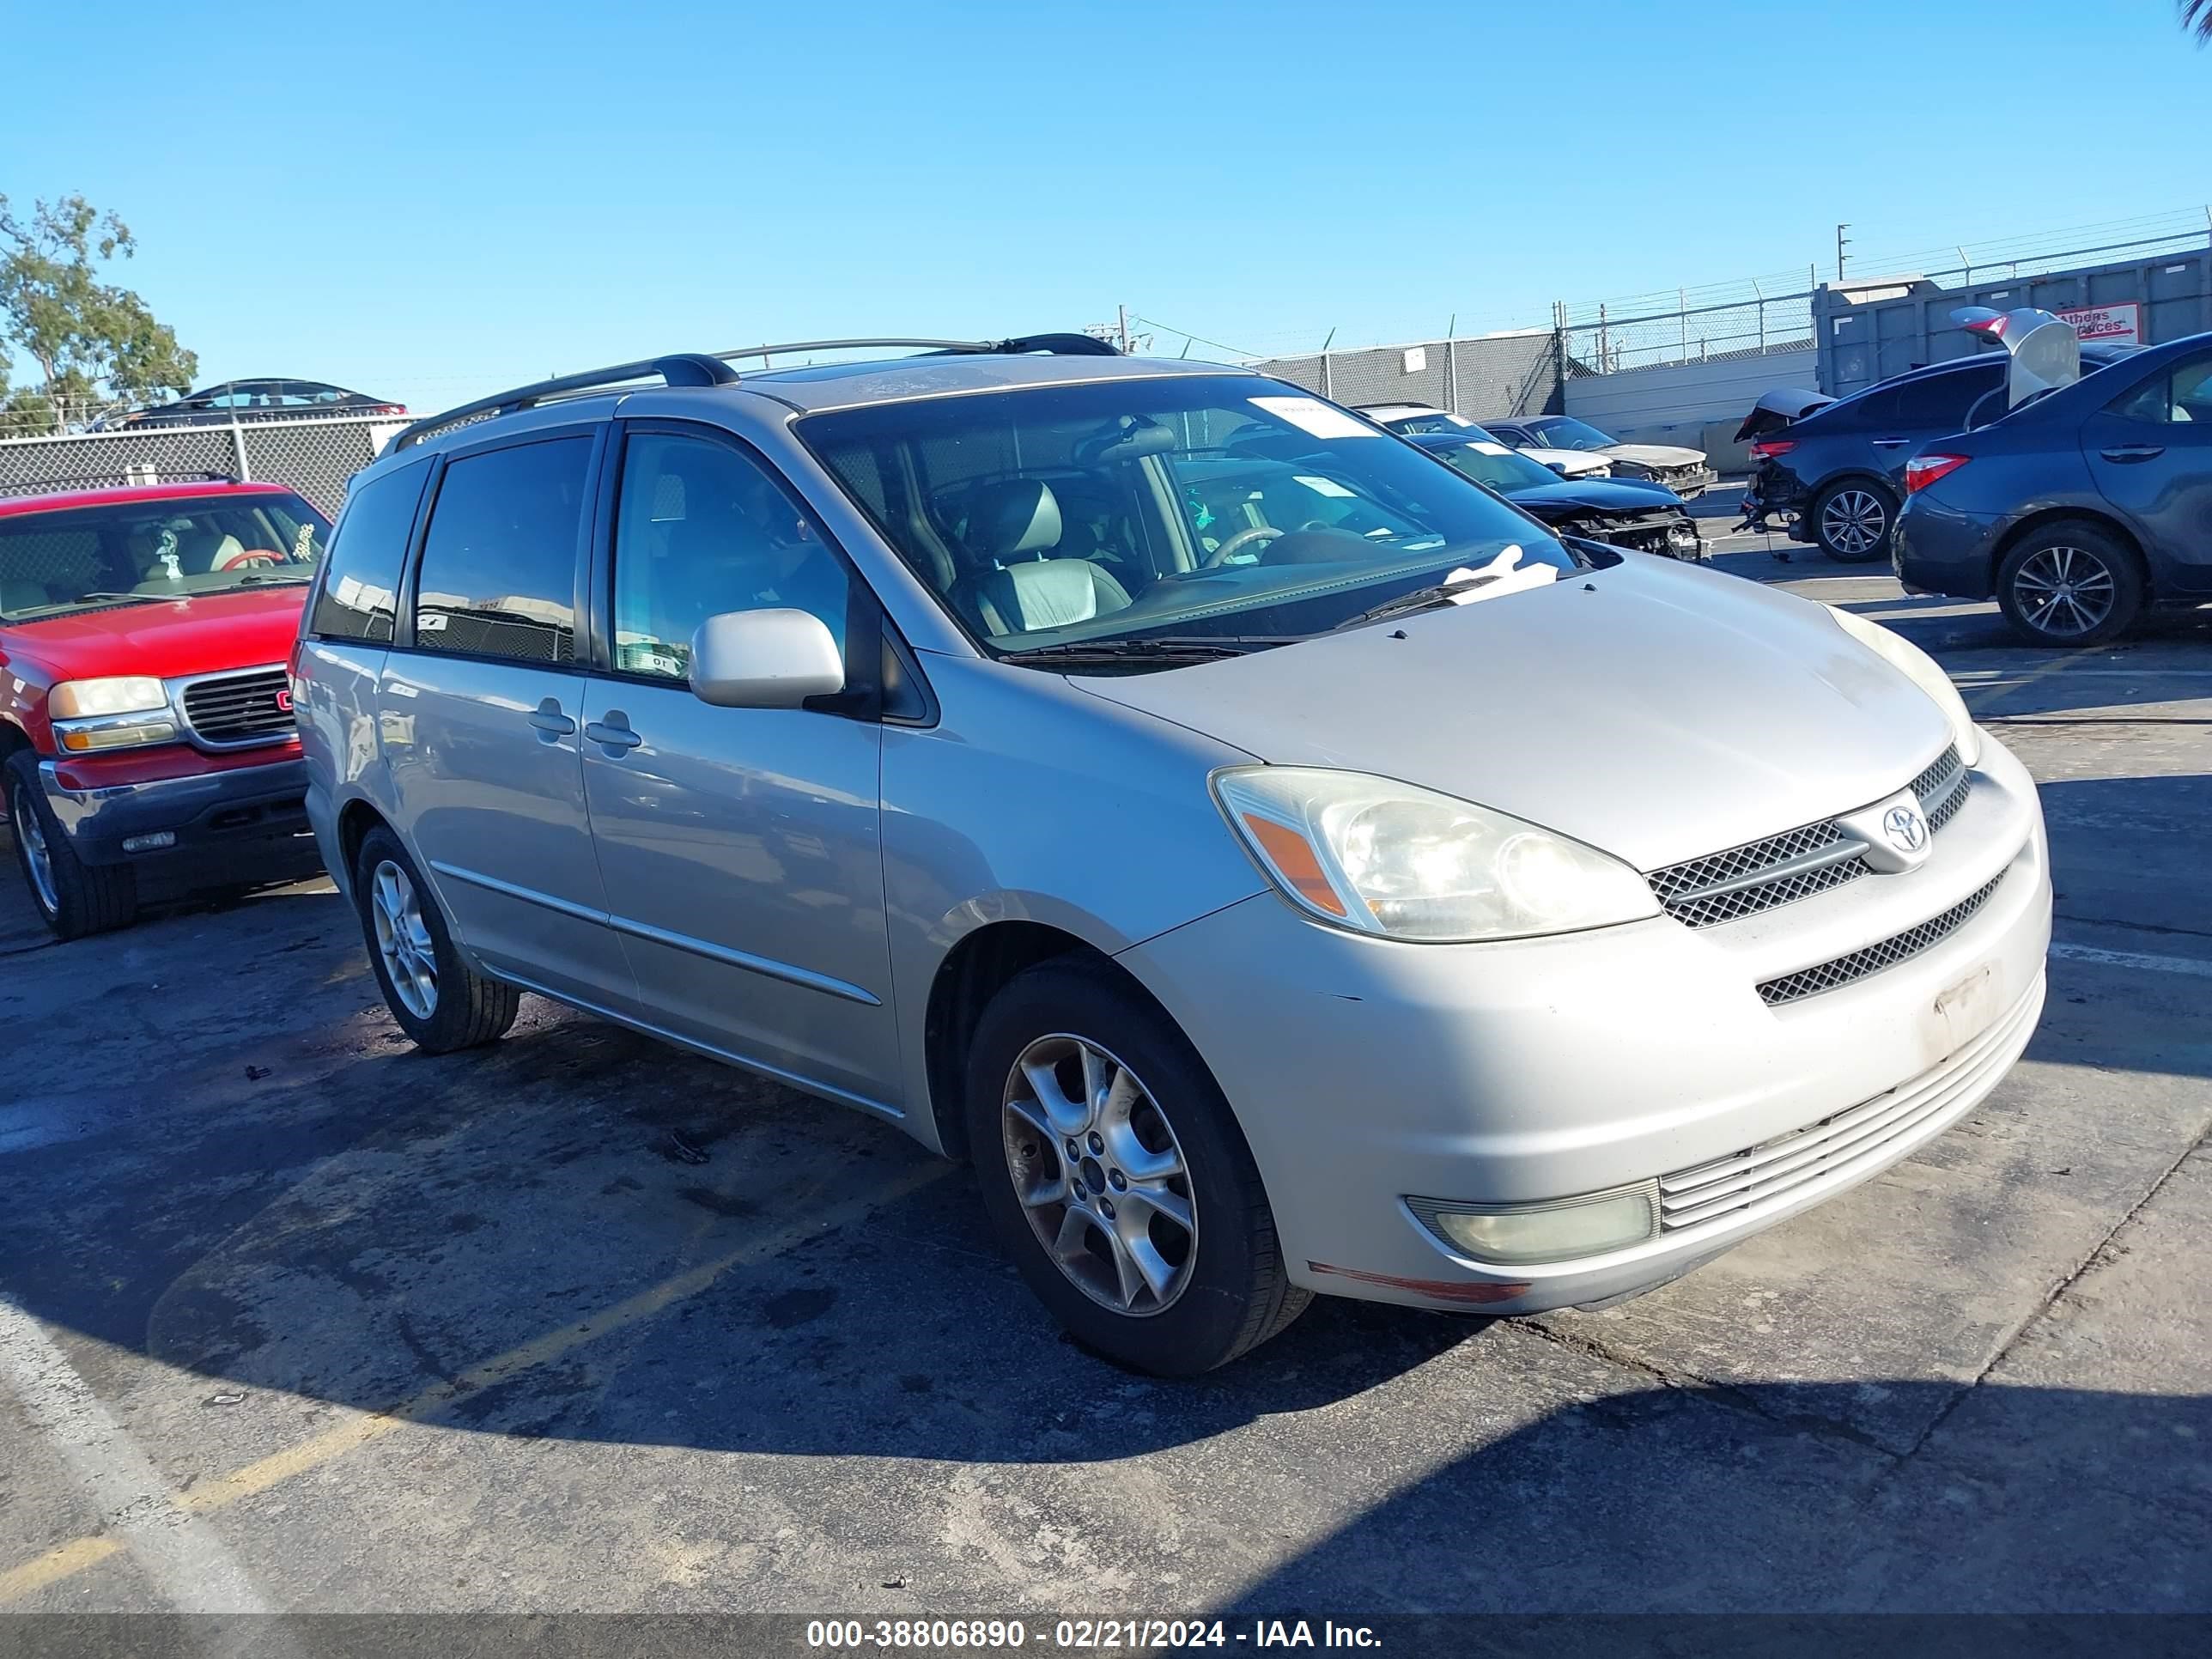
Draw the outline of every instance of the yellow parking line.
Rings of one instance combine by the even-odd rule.
[[[623,1301],[501,1353],[383,1412],[352,1418],[315,1437],[177,1495],[178,1507],[198,1515],[218,1510],[334,1460],[400,1427],[425,1419],[460,1398],[505,1381],[653,1316],[703,1291],[731,1268],[772,1259],[833,1228],[847,1224],[949,1174],[952,1164],[933,1159],[921,1163],[866,1195],[845,1200],[659,1283]],[[124,1547],[112,1534],[77,1537],[0,1575],[0,1606],[101,1562]]]

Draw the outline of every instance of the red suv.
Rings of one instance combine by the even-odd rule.
[[[282,486],[209,480],[0,499],[0,782],[19,861],[44,920],[64,939],[125,926],[136,916],[142,877],[173,886],[251,884],[306,873],[317,866],[302,808],[305,781],[286,669],[305,596],[329,531],[325,519]]]

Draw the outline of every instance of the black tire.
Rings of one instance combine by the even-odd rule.
[[[136,918],[137,905],[137,872],[128,865],[94,865],[82,861],[46,804],[34,752],[26,750],[9,757],[3,773],[6,805],[19,867],[35,907],[48,927],[60,940],[70,941],[129,926]],[[34,870],[35,848],[43,848],[45,879]]]
[[[2002,562],[1996,586],[1999,606],[2014,631],[2032,644],[2051,648],[2078,648],[2107,643],[2125,633],[2138,620],[2148,599],[2148,584],[2142,566],[2133,550],[2109,532],[2087,520],[2066,520],[2040,526],[2014,546]],[[2100,598],[2106,606],[2101,615],[2094,614]]]
[[[1899,508],[1898,498],[1887,487],[1869,478],[1854,477],[1840,479],[1823,488],[1811,501],[1804,520],[1814,541],[1830,559],[1844,563],[1863,563],[1888,559]]]
[[[477,974],[459,956],[437,902],[395,835],[380,825],[366,834],[356,860],[353,888],[371,965],[394,1019],[418,1048],[428,1054],[442,1054],[495,1042],[508,1030],[518,1015],[520,994],[514,988]],[[395,983],[380,941],[373,894],[380,877],[388,866],[398,872],[416,899],[416,910],[429,942],[428,959],[434,969],[434,991],[426,1012],[411,1006]]]
[[[1284,1329],[1304,1310],[1311,1293],[1291,1284],[1260,1174],[1225,1099],[1189,1042],[1158,1007],[1109,965],[1065,957],[1033,967],[1005,986],[986,1008],[975,1034],[966,1080],[969,1144],[991,1224],[1030,1288],[1078,1341],[1118,1364],[1163,1376],[1193,1376],[1228,1363]],[[1036,1143],[1008,1134],[1005,1101],[1016,1062],[1033,1043],[1057,1033],[1093,1042],[1134,1073],[1171,1129],[1195,1224],[1177,1269],[1179,1285],[1156,1310],[1136,1314],[1108,1307],[1079,1285],[1048,1249],[1017,1190],[1016,1160],[1036,1155]],[[1129,1206],[1129,1185],[1093,1188],[1109,1215],[1114,1195]],[[1087,1235],[1086,1250],[1101,1261],[1109,1259],[1101,1232]],[[1066,1206],[1045,1206],[1043,1226],[1065,1220]],[[1102,1157],[1087,1160],[1093,1178],[1111,1159],[1110,1142]],[[1055,1164],[1066,1165],[1059,1145],[1048,1146]]]

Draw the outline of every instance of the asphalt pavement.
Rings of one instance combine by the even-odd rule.
[[[46,945],[9,863],[0,908],[0,1607],[15,1612],[165,1609],[1192,1613],[1206,1611],[2212,1610],[2212,628],[2188,621],[2111,650],[2053,655],[2014,646],[1989,608],[1905,600],[1889,578],[1754,541],[1715,540],[1717,568],[1852,606],[1925,642],[2042,783],[2059,890],[2049,1009],[2025,1060],[1973,1115],[1887,1174],[1651,1295],[1611,1310],[1487,1323],[1328,1301],[1246,1361],[1193,1383],[1121,1373],[1061,1340],[987,1237],[968,1172],[930,1159],[894,1130],[534,1000],[501,1045],[438,1060],[410,1053],[375,995],[356,921],[325,882],[163,911],[127,933]]]

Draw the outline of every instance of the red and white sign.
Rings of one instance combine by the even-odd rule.
[[[2081,340],[2118,344],[2140,343],[2140,304],[2130,302],[2116,305],[2059,309],[2054,314],[2073,326]]]

